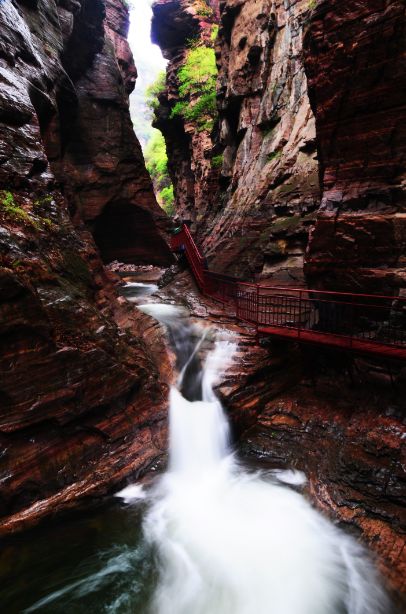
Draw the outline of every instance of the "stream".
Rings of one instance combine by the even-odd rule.
[[[313,508],[300,491],[306,477],[299,472],[287,471],[273,472],[245,467],[232,452],[228,421],[213,388],[236,350],[234,340],[225,334],[209,340],[207,329],[199,329],[191,323],[185,310],[176,306],[150,302],[148,296],[155,290],[138,284],[126,285],[123,294],[141,309],[162,323],[177,357],[178,380],[170,393],[170,433],[168,470],[147,488],[138,484],[128,485],[106,508],[24,534],[9,542],[0,552],[0,600],[4,612],[82,613],[153,614],[389,614],[390,606],[373,564],[364,548]]]

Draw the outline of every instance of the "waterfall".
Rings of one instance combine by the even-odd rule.
[[[315,510],[302,495],[284,483],[300,484],[302,476],[293,472],[272,475],[245,470],[230,453],[228,422],[212,387],[236,348],[229,340],[217,341],[202,366],[199,356],[199,339],[182,311],[167,305],[147,305],[140,307],[166,325],[178,357],[179,381],[170,393],[170,467],[153,492],[153,504],[143,524],[147,538],[158,550],[159,580],[150,611],[154,614],[389,614],[389,605],[373,565],[364,549]]]

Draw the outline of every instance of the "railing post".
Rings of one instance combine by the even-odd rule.
[[[301,327],[302,323],[301,324],[302,314],[302,290],[299,290],[299,311],[298,330],[298,338],[300,338],[301,331]]]
[[[353,345],[354,327],[354,320],[355,322],[354,313],[354,296],[351,296],[351,309],[350,328],[350,349],[352,350]]]
[[[259,335],[258,331],[259,323],[259,284],[256,284],[256,317],[255,315],[256,323],[256,338],[258,344],[259,342]]]

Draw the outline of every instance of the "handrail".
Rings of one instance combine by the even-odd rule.
[[[183,224],[180,232],[172,237],[171,246],[174,251],[184,251],[199,288],[203,293],[224,304],[234,305],[235,317],[256,326],[257,333],[269,334],[288,337],[295,331],[296,339],[303,342],[320,343],[367,353],[389,355],[406,360],[406,298],[389,296],[314,289],[264,285],[209,271],[205,260],[195,242],[187,226]]]

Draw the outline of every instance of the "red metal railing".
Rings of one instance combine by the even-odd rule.
[[[257,333],[289,338],[304,342],[321,344],[363,353],[388,356],[406,360],[406,299],[398,297],[347,293],[262,285],[244,282],[238,279],[209,271],[205,261],[195,243],[187,226],[183,225],[179,233],[172,237],[172,250],[185,253],[199,288],[203,293],[223,303],[233,307],[236,317],[255,326]]]

